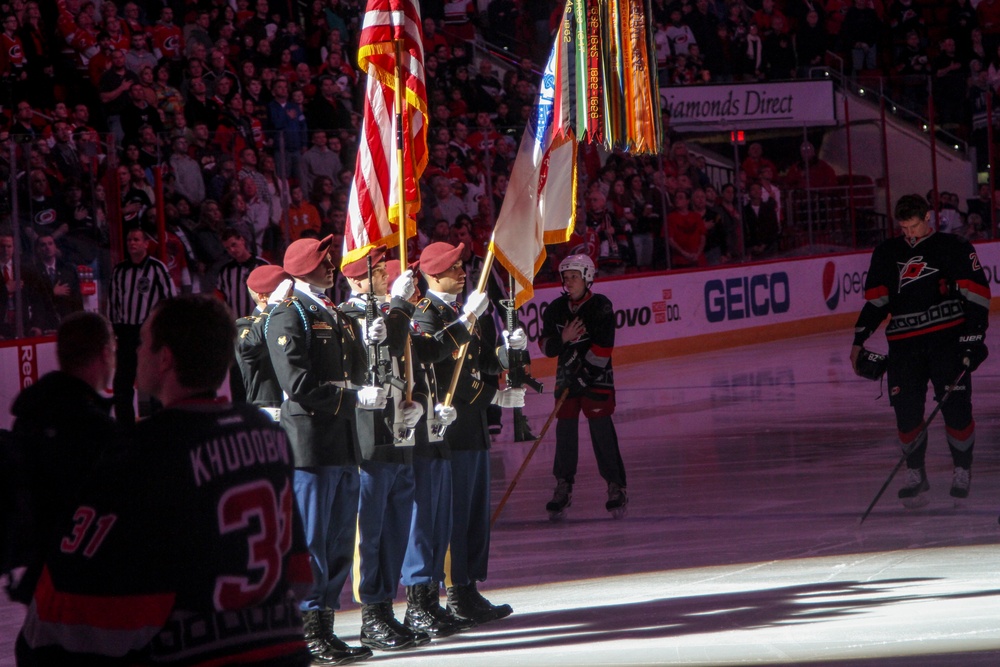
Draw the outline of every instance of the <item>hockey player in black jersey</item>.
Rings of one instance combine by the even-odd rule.
[[[553,470],[557,483],[555,494],[546,507],[552,519],[561,517],[571,502],[578,460],[578,421],[581,410],[587,419],[599,472],[608,484],[607,510],[616,518],[622,518],[627,510],[626,475],[612,418],[615,406],[615,395],[611,357],[615,338],[615,315],[610,299],[590,291],[597,271],[593,262],[587,255],[570,255],[560,262],[559,270],[565,293],[553,301],[543,313],[543,324],[539,342],[542,352],[549,357],[558,357],[556,397],[569,391],[557,414],[557,442]]]
[[[273,667],[306,667],[310,664],[295,596],[304,594],[312,580],[302,525],[294,503],[292,450],[284,433],[271,419],[248,405],[234,405],[217,393],[232,363],[235,331],[232,315],[223,302],[207,296],[192,295],[160,301],[141,327],[136,387],[161,401],[164,409],[137,425],[127,446],[105,454],[80,492],[49,552],[17,644],[17,665],[255,665]]]
[[[988,356],[984,335],[987,328],[991,294],[988,282],[973,246],[956,235],[932,230],[928,202],[918,195],[905,195],[897,201],[894,213],[903,235],[884,241],[873,252],[865,286],[865,304],[857,320],[850,358],[856,372],[863,345],[888,315],[886,334],[889,348],[887,372],[890,400],[895,412],[900,444],[907,456],[907,476],[898,496],[907,508],[921,507],[928,502],[929,483],[924,468],[927,434],[922,426],[928,380],[933,384],[935,395],[940,398],[965,368],[966,372],[941,408],[954,467],[950,495],[961,500],[969,494],[975,432],[971,398],[973,372]]]

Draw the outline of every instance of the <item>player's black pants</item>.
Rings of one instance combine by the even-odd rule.
[[[578,464],[579,450],[579,416],[582,411],[587,420],[599,473],[608,482],[613,482],[622,487],[626,487],[626,474],[612,417],[615,406],[614,392],[610,391],[566,398],[557,415],[556,436],[557,445],[553,464],[553,474],[558,479],[565,479],[573,485]]]
[[[905,346],[893,346],[890,350],[887,376],[889,389],[890,402],[895,412],[900,443],[905,451],[912,451],[907,458],[908,468],[923,468],[927,444],[926,433],[919,434],[924,415],[928,381],[932,384],[936,401],[941,398],[962,370],[961,355],[956,343],[936,337],[927,340],[907,341]],[[941,409],[946,428],[947,438],[954,465],[966,468],[971,466],[975,435],[971,399],[972,388],[971,375],[966,374],[950,395]]]

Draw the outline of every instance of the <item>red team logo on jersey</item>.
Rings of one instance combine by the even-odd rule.
[[[904,263],[896,263],[900,265],[899,286],[901,288],[915,281],[938,272],[938,269],[931,267],[924,261],[922,256],[918,256],[910,259]]]

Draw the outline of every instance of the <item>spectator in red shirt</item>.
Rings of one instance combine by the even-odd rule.
[[[689,210],[689,194],[683,190],[679,190],[674,197],[675,210],[667,215],[665,234],[670,252],[671,268],[682,268],[706,265],[705,249],[707,232],[704,221],[701,215]]]
[[[748,149],[748,154],[742,164],[742,169],[746,174],[748,180],[755,180],[759,178],[761,168],[766,165],[772,167],[773,173],[777,173],[777,169],[772,161],[763,156],[763,145],[757,142],[753,142]]]
[[[184,43],[182,30],[177,26],[173,24],[173,9],[168,6],[162,9],[159,22],[151,29],[153,50],[158,59],[165,59],[173,61],[179,61],[183,55]]]

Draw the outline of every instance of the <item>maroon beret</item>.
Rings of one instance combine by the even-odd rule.
[[[368,254],[342,267],[342,271],[343,275],[349,278],[361,280],[367,276],[368,257],[371,256],[371,262],[373,267],[383,260],[387,249],[386,245],[381,245],[371,249]]]
[[[329,253],[333,239],[333,234],[321,239],[315,239],[309,238],[297,240],[290,244],[285,253],[283,265],[284,270],[292,276],[301,277],[307,275],[317,268]]]
[[[397,259],[391,259],[386,261],[387,283],[391,286],[396,279],[400,277],[401,273],[400,268],[400,261]],[[408,264],[410,270],[415,271],[419,268],[419,261],[415,261]]]
[[[443,273],[452,267],[460,257],[464,249],[464,243],[459,243],[457,247],[445,242],[436,242],[428,245],[422,252],[420,256],[420,270],[425,274],[433,276]]]
[[[268,294],[274,291],[280,283],[290,277],[280,266],[274,265],[264,265],[254,269],[249,275],[246,282],[248,288],[255,293]]]

